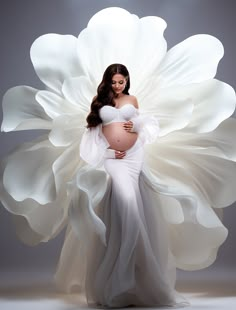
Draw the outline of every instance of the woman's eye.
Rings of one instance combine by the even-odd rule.
[[[112,80],[111,85],[114,85],[118,83],[119,85],[123,85],[124,83],[124,81],[119,81],[115,82],[117,81],[113,81]]]

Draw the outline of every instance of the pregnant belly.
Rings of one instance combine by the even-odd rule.
[[[138,134],[125,131],[123,124],[125,123],[117,122],[116,123],[112,123],[103,127],[102,131],[110,146],[110,148],[121,151],[125,151],[132,147],[135,143],[138,137]]]

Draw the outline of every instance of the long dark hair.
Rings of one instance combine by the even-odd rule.
[[[87,123],[87,128],[95,127],[99,124],[103,122],[102,121],[99,115],[99,111],[102,107],[106,105],[115,106],[114,97],[115,99],[115,94],[112,88],[112,79],[115,74],[119,74],[123,75],[126,79],[126,85],[124,91],[123,89],[123,93],[129,95],[130,81],[129,73],[127,69],[124,65],[120,64],[110,64],[112,65],[108,66],[103,75],[103,76],[102,80],[97,89],[97,94],[94,98],[91,104],[91,110],[86,119]]]

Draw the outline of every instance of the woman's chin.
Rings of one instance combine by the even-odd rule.
[[[122,91],[118,92],[113,92],[115,93],[115,97],[119,97],[123,95]]]

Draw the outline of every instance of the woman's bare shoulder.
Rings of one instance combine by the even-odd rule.
[[[137,98],[133,95],[128,95],[129,99],[129,102],[133,104],[135,107],[136,108],[138,109],[139,107]]]

